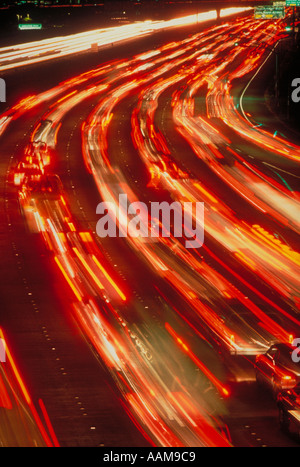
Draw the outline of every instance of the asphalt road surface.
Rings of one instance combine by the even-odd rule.
[[[1,324],[42,421],[45,417],[45,406],[60,446],[300,446],[298,441],[280,431],[276,403],[271,393],[257,387],[254,370],[255,356],[266,351],[272,342],[299,336],[298,192],[299,158],[297,135],[284,132],[282,138],[274,138],[274,121],[263,102],[251,101],[251,91],[263,96],[265,81],[251,80],[282,33],[282,23],[261,23],[245,17],[219,22],[155,34],[92,54],[26,68],[24,72],[10,71],[5,75],[8,85],[8,125],[1,136],[1,243],[2,257],[1,288]],[[185,249],[185,239],[172,236],[100,238],[97,234],[97,204],[104,200],[117,204],[119,194],[127,195],[129,201],[151,202],[200,201],[205,204],[205,238],[202,248]],[[24,179],[17,188],[13,183],[14,169],[26,154],[39,162],[42,173],[34,180]],[[47,176],[59,176],[60,188],[42,185]],[[272,61],[266,61],[262,73],[273,74]],[[117,223],[122,228],[125,217],[121,215]],[[4,445],[16,442],[8,435]]]

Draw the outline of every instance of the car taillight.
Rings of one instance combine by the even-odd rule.
[[[288,384],[289,386],[292,385],[296,385],[296,379],[293,377],[289,375],[286,375],[281,378],[282,382],[282,384]]]

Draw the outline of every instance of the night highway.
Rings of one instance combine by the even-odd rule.
[[[136,463],[139,451],[155,456],[158,448],[169,448],[170,460],[195,462],[198,447],[300,447],[300,131],[299,7],[290,2],[268,2],[172,2],[103,2],[98,6],[82,2],[63,6],[63,2],[5,2],[0,11],[0,156],[0,447],[102,447],[102,460]],[[120,448],[134,457],[117,458]]]

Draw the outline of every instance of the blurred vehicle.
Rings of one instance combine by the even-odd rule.
[[[38,181],[42,178],[43,172],[38,164],[31,163],[25,162],[20,162],[14,170],[13,177],[13,182],[15,186],[20,186],[24,182],[26,178],[33,181]]]
[[[22,191],[28,194],[28,196],[37,198],[45,193],[48,197],[50,193],[55,197],[59,198],[63,191],[63,186],[59,176],[55,174],[44,174],[37,178],[33,178],[26,175],[24,178],[24,183],[22,186]]]
[[[70,215],[63,197],[62,190],[62,184],[58,175],[54,174],[49,174],[47,175],[43,175],[39,180],[35,180],[25,177],[24,181],[19,192],[19,198],[20,208],[30,232],[35,233],[40,232],[44,232],[45,228],[44,224],[48,225],[49,221],[46,219],[55,219],[59,231],[63,232],[65,223],[69,221]]]
[[[50,160],[49,149],[47,145],[44,141],[32,141],[31,143],[27,145],[24,151],[24,159],[28,162],[35,163],[42,167],[44,167],[50,164]]]
[[[279,414],[279,421],[281,429],[285,432],[291,434],[295,434],[300,441],[300,382],[294,388],[282,392],[278,394],[277,403]]]
[[[256,375],[256,379],[259,384],[271,388],[274,396],[276,396],[280,392],[294,388],[300,381],[300,362],[297,363],[293,361],[292,355],[295,349],[291,344],[279,343],[271,346],[266,353],[262,354],[256,356],[256,362],[255,367]]]

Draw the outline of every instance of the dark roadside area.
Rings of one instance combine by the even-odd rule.
[[[274,68],[273,79],[271,79],[265,95],[269,109],[277,116],[284,126],[297,133],[298,133],[300,143],[300,34],[296,33],[294,38],[292,34],[280,43],[277,49],[278,83],[277,93],[276,90],[276,63]],[[298,78],[297,87],[292,83]],[[276,56],[272,58],[276,62]]]
[[[244,111],[254,125],[276,136],[281,137],[295,145],[300,146],[300,86],[292,86],[293,81],[297,79],[300,83],[300,35],[298,31],[293,37],[292,32],[286,32],[283,38],[277,42],[276,46],[266,50],[265,59],[261,67],[255,70],[254,74],[247,76],[243,82],[237,80],[234,84],[236,89],[236,104],[239,109],[240,103],[241,95]],[[299,173],[298,162],[287,158],[276,158],[276,165],[285,171],[288,170],[291,174],[290,180],[295,189],[298,184],[298,179]],[[298,96],[298,101],[297,103],[294,96]],[[297,26],[299,28],[299,19]]]
[[[300,34],[298,33],[294,38],[289,34],[279,42],[273,52],[267,50],[266,55],[269,54],[269,57],[262,68],[254,75],[249,84],[246,92],[243,98],[244,110],[250,115],[253,123],[273,133],[278,132],[298,145],[300,141],[300,102],[293,102],[293,90],[295,95],[297,88],[292,86],[292,82],[297,78],[300,80]],[[240,94],[244,88],[239,83],[235,83],[240,87]],[[299,100],[300,96],[300,89],[297,93]]]

